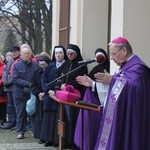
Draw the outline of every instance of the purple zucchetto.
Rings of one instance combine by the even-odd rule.
[[[125,44],[129,44],[128,40],[126,38],[122,37],[116,37],[118,38],[114,38],[110,43],[119,44],[120,43]]]

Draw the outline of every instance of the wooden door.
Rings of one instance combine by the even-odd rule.
[[[65,47],[66,49],[69,42],[70,26],[70,0],[60,0],[60,20],[59,24],[60,22],[59,27],[59,45],[61,45]]]

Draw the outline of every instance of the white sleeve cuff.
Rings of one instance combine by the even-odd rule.
[[[93,93],[95,90],[95,86],[96,82],[94,80],[92,83],[92,89]]]

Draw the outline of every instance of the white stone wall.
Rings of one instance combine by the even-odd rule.
[[[93,58],[95,50],[99,47],[103,48],[107,51],[108,37],[108,0],[71,0],[71,4],[70,23],[71,27],[70,34],[70,43],[78,44],[81,49],[83,57],[84,59],[89,58]],[[133,48],[134,53],[141,57],[144,62],[150,67],[149,51],[150,27],[150,21],[149,17],[150,11],[149,7],[150,5],[150,1],[148,0],[112,0],[111,23],[111,27],[110,40],[117,36],[123,36],[127,38],[131,44]],[[59,12],[59,4],[60,0],[54,0],[53,33],[53,45],[56,45],[58,42],[58,34]],[[111,73],[113,74],[118,68],[111,60]],[[90,68],[92,68],[94,64],[87,66]]]

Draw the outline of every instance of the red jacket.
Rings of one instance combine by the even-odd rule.
[[[5,65],[0,59],[0,89],[3,85],[2,78],[3,71],[5,67]],[[0,103],[6,103],[7,101],[7,97],[5,96],[0,96]]]

